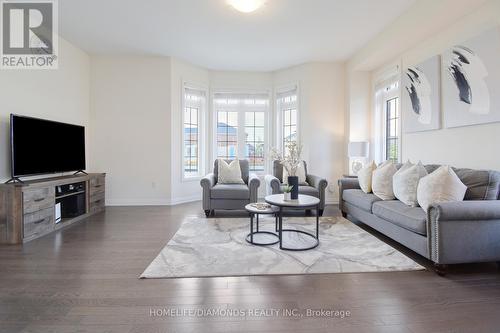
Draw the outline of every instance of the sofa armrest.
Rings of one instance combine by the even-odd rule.
[[[354,178],[348,177],[350,178],[343,178],[339,179],[338,183],[339,189],[339,208],[343,213],[343,191],[349,189],[361,189],[358,178]]]
[[[325,192],[328,185],[328,184],[327,180],[321,177],[310,174],[309,173],[306,177],[306,182],[311,186],[319,190],[320,207],[319,209],[323,210],[325,206],[326,196]]]
[[[467,201],[442,203],[430,206],[427,215],[427,229],[428,247],[431,261],[441,264],[448,264],[495,261],[500,261],[500,200],[485,200],[483,201]]]
[[[204,210],[210,210],[210,193],[212,188],[216,183],[215,174],[213,173],[209,173],[211,174],[208,174],[200,180],[200,184],[203,190],[202,199],[202,205]]]
[[[257,202],[258,196],[258,189],[260,186],[260,181],[259,177],[255,174],[250,174],[249,177],[248,181],[248,185],[250,192],[250,202],[253,203]]]
[[[500,200],[466,200],[468,201],[450,202],[441,203],[429,207],[429,216],[434,219],[441,221],[486,220],[500,220]]]
[[[279,194],[281,191],[281,186],[280,182],[277,177],[275,177],[272,175],[267,175],[265,176],[266,190],[266,194],[268,195],[275,194]]]

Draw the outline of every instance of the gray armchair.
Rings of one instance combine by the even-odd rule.
[[[207,217],[217,209],[228,210],[243,210],[246,204],[257,202],[258,193],[258,189],[260,185],[260,181],[257,175],[253,174],[249,174],[249,165],[248,160],[240,160],[240,165],[242,177],[245,184],[217,184],[218,174],[218,160],[215,160],[213,173],[208,174],[200,181],[203,191],[202,207]]]
[[[320,199],[319,213],[321,217],[324,211],[325,203],[325,191],[328,184],[327,180],[320,177],[314,175],[308,174],[307,169],[307,165],[304,160],[304,164],[306,173],[306,180],[307,184],[299,184],[299,194],[311,195]],[[266,191],[267,195],[284,193],[282,192],[283,185],[283,167],[280,162],[276,160],[277,161],[273,161],[273,175],[265,175]]]

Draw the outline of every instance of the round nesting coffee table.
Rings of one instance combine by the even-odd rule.
[[[313,249],[319,245],[319,208],[320,200],[317,198],[312,196],[299,194],[298,200],[284,201],[284,194],[273,194],[265,197],[265,201],[271,205],[279,207],[278,218],[278,233],[280,249],[294,251],[303,251]],[[283,213],[283,208],[308,209],[315,208],[316,212],[316,230],[315,234],[300,230],[290,229],[283,229],[283,221],[282,217]],[[304,247],[289,247],[283,246],[283,233],[292,233],[304,235],[314,239],[314,243],[310,246]]]
[[[275,227],[276,233],[278,230],[278,214],[279,208],[274,206],[269,207],[264,209],[260,209],[256,207],[252,204],[248,204],[244,207],[250,214],[250,233],[247,235],[246,240],[249,243],[255,245],[264,246],[277,244],[279,242],[279,238],[277,234],[269,231],[259,231],[259,215],[264,214],[271,215],[275,215]],[[267,242],[258,242],[254,240],[254,235],[271,235],[275,240]],[[256,231],[254,231],[254,215],[256,219]]]

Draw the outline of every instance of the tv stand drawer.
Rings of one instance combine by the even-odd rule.
[[[54,229],[55,225],[54,220],[54,207],[50,207],[30,214],[24,214],[24,240],[37,237],[50,232]]]
[[[45,188],[27,189],[23,191],[23,214],[27,214],[36,212],[45,208],[53,207],[55,203],[55,191],[54,187],[43,187]]]

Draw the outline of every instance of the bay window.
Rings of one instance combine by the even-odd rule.
[[[214,93],[214,109],[216,121],[215,131],[216,145],[216,158],[232,159],[237,158],[249,160],[250,171],[257,172],[264,172],[265,168],[265,153],[267,148],[266,121],[269,111],[269,98],[268,94]]]

